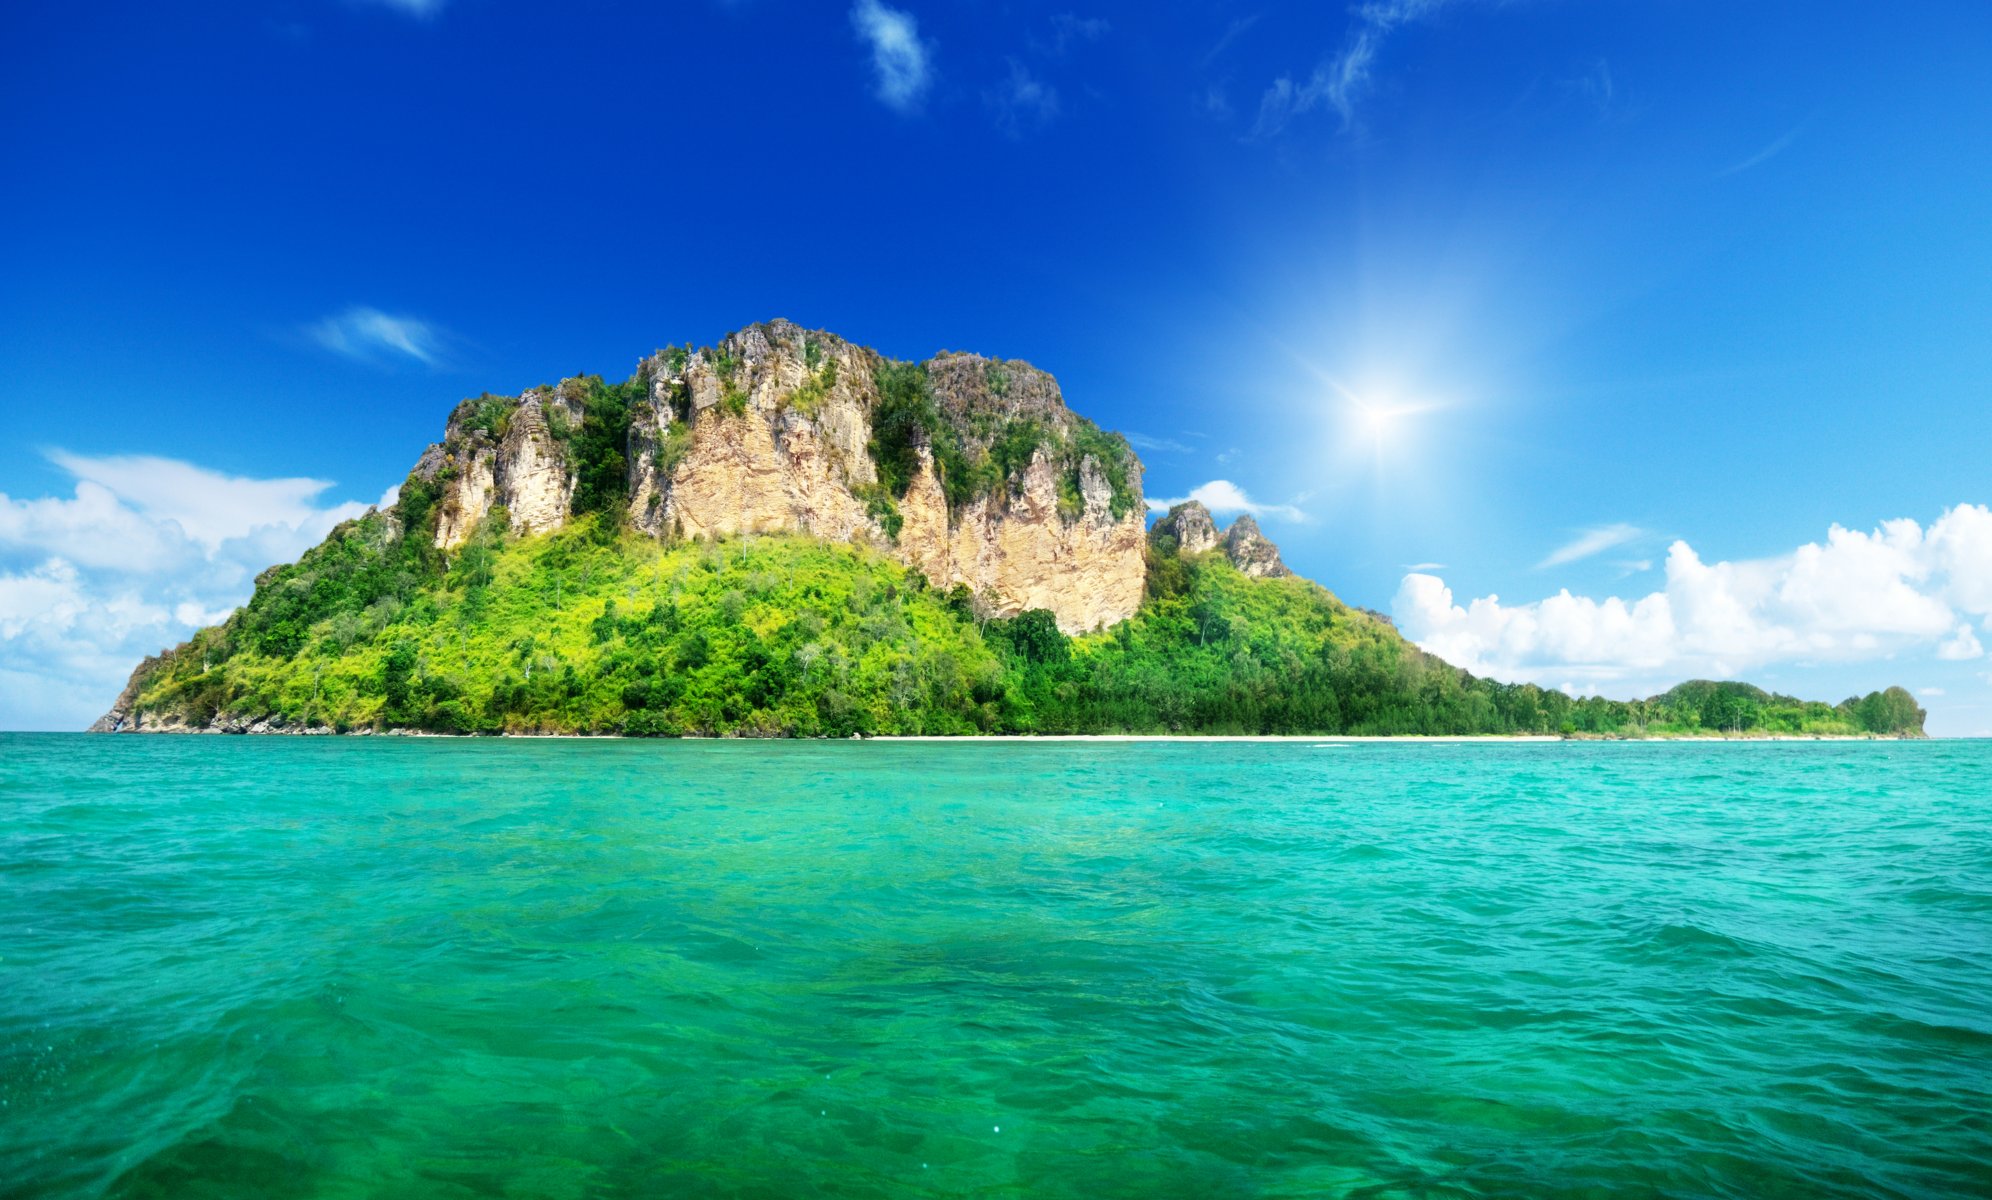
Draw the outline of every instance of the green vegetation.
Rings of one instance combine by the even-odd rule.
[[[650,380],[642,372],[621,384],[607,385],[599,376],[589,375],[563,382],[560,394],[581,404],[584,413],[580,426],[569,438],[569,452],[576,467],[576,486],[572,504],[574,513],[620,514],[628,503],[628,471],[624,453],[628,445],[633,405],[649,396]]]
[[[151,668],[138,709],[204,723],[222,715],[351,728],[413,728],[455,733],[534,732],[844,736],[855,733],[1164,733],[1680,735],[1702,733],[1920,733],[1922,713],[1899,687],[1829,708],[1733,683],[1690,682],[1651,700],[1617,702],[1477,679],[1415,649],[1386,622],[1299,578],[1251,580],[1215,553],[1185,558],[1163,549],[1150,554],[1148,597],[1136,616],[1106,632],[1067,638],[1043,610],[988,620],[965,587],[943,591],[872,549],[788,536],[671,545],[619,531],[591,514],[556,534],[514,539],[500,510],[447,559],[379,514],[346,524],[296,564],[265,572],[249,605]],[[412,479],[396,515],[422,531],[434,495]]]
[[[141,710],[207,721],[219,713],[251,712],[337,728],[403,727],[455,733],[540,731],[651,734],[711,732],[842,736],[861,731],[956,733],[998,728],[1001,664],[966,618],[915,575],[874,551],[789,537],[671,546],[632,534],[605,543],[590,516],[551,536],[508,538],[502,514],[428,575],[407,570],[387,518],[374,515],[344,526],[302,562],[266,574],[251,605],[162,663],[140,700]]]
[[[1112,488],[1111,511],[1120,520],[1139,503],[1130,478],[1135,465],[1132,450],[1120,435],[1106,432],[1074,413],[1068,435],[1033,417],[1020,417],[997,423],[986,421],[970,431],[988,449],[979,449],[939,412],[924,365],[887,361],[874,374],[880,398],[873,414],[873,437],[868,447],[882,485],[895,499],[904,497],[918,469],[918,446],[930,447],[951,514],[1005,486],[1016,489],[1038,450],[1047,449],[1058,473],[1061,514],[1075,520],[1083,508],[1081,485],[1083,462],[1093,458]],[[993,393],[1008,387],[1008,372],[993,362],[984,369]]]
[[[475,398],[467,399],[459,406],[462,427],[468,430],[481,430],[495,440],[502,440],[509,430],[510,418],[518,403],[516,398],[500,396],[486,392]]]
[[[820,352],[813,341],[808,343],[806,358],[810,373],[806,381],[787,396],[784,401],[785,405],[807,417],[817,416],[831,389],[837,381],[838,365],[836,360],[821,361]]]
[[[721,388],[719,406],[725,414],[735,417],[745,416],[748,404],[748,394],[736,381],[742,361],[723,345],[704,352],[720,382]]]

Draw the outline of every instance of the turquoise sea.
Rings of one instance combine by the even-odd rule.
[[[1992,1195],[1992,743],[1726,744],[960,744],[262,739],[0,735],[0,1195],[12,1197],[917,1197],[1911,1197]]]

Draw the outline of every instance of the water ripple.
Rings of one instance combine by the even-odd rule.
[[[351,1196],[1926,1197],[1992,1192],[1992,748],[1968,743],[1755,746],[1559,745],[789,745],[5,737],[0,738],[0,1196]]]

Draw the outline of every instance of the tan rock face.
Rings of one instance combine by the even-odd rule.
[[[495,499],[497,458],[496,447],[480,432],[458,460],[448,464],[455,466],[455,475],[447,482],[440,506],[435,544],[440,548],[447,549],[462,543],[484,518]]]
[[[1129,457],[1134,504],[1115,519],[1112,483],[1098,461],[1088,457],[1077,465],[1078,508],[1060,512],[1060,469],[1041,447],[1019,479],[950,513],[931,453],[923,448],[916,477],[896,506],[902,522],[895,539],[886,530],[876,467],[869,453],[880,356],[835,337],[778,321],[737,332],[712,351],[655,355],[639,367],[651,390],[632,412],[628,452],[631,523],[658,538],[794,532],[882,546],[944,588],[966,583],[998,616],[1044,607],[1071,633],[1105,627],[1133,615],[1143,595],[1145,535],[1138,462]],[[552,435],[551,424],[580,425],[579,392],[562,388],[528,392],[508,415],[501,439],[471,427],[473,402],[460,406],[441,448],[433,447],[417,471],[450,472],[441,501],[436,544],[460,545],[496,503],[507,506],[513,530],[530,534],[560,527],[571,515],[576,479],[564,442]],[[977,453],[1006,421],[1030,420],[1064,437],[1075,423],[1052,377],[1023,363],[946,353],[927,364],[937,408]]]
[[[580,425],[580,405],[544,393],[530,392],[513,415],[509,430],[497,453],[496,491],[499,500],[508,510],[512,531],[525,534],[543,533],[563,526],[569,517],[576,482],[564,445],[552,433],[549,420],[563,420],[569,429]]]
[[[1024,474],[1021,488],[1006,496],[972,501],[951,524],[942,487],[927,456],[899,507],[905,522],[896,545],[900,557],[942,588],[964,583],[981,596],[998,617],[1036,608],[1051,610],[1064,632],[1077,633],[1107,627],[1132,615],[1142,599],[1145,575],[1144,520],[1138,507],[1116,521],[1111,514],[1111,488],[1098,469],[1082,472],[1083,514],[1069,522],[1058,511],[1058,477],[1041,450]]]
[[[1190,500],[1172,507],[1165,517],[1158,520],[1151,531],[1153,537],[1174,537],[1179,553],[1187,555],[1201,553],[1214,548],[1219,544],[1220,538],[1211,514],[1201,501]]]
[[[853,490],[876,483],[876,473],[866,450],[874,392],[870,381],[877,356],[834,339],[816,338],[785,322],[736,333],[723,347],[726,356],[693,354],[674,373],[663,356],[648,361],[654,381],[650,404],[632,421],[631,520],[653,535],[709,536],[748,533],[807,532],[842,542],[880,533]]]
[[[463,407],[453,417],[442,447],[432,447],[416,471],[431,470],[430,478],[454,467],[441,499],[435,545],[446,550],[465,541],[496,504],[507,508],[511,531],[527,535],[559,528],[569,519],[576,480],[562,439],[556,437],[551,424],[559,420],[570,430],[578,425],[583,414],[578,398],[537,388],[529,392],[509,411],[504,436],[495,443],[486,430],[463,428]]]

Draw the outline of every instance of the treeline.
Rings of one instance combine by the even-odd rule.
[[[150,721],[173,715],[199,726],[230,716],[346,730],[402,728],[454,733],[524,732],[832,736],[896,733],[1143,733],[1660,735],[1698,733],[1920,733],[1923,714],[1899,687],[1834,706],[1771,695],[1745,684],[1693,682],[1646,701],[1612,701],[1475,678],[1409,645],[1390,624],[1301,579],[1247,579],[1217,553],[1189,558],[1151,551],[1148,594],[1137,616],[1103,633],[1068,638],[1042,610],[997,620],[963,587],[944,592],[873,549],[787,536],[672,544],[621,532],[598,511],[549,536],[513,538],[500,511],[448,556],[431,546],[434,495],[412,480],[396,512],[349,522],[295,564],[266,571],[246,607],[157,663],[137,702]],[[607,427],[627,398],[602,395]]]

